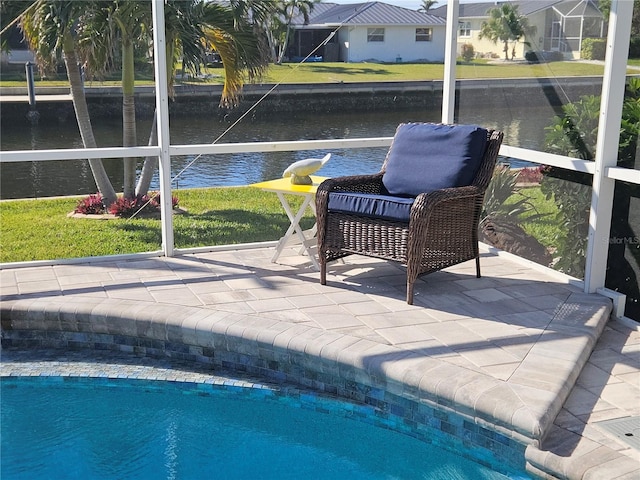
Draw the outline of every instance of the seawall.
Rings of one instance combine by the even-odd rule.
[[[441,108],[444,83],[440,80],[425,81],[399,82],[300,84],[282,84],[273,90],[273,84],[251,84],[244,87],[239,107],[232,110],[219,108],[222,85],[178,85],[175,89],[175,96],[170,105],[170,114],[175,115],[240,115],[268,93],[252,113],[255,118],[301,110],[325,113],[351,111],[398,110],[421,108]],[[458,80],[456,88],[458,101],[467,105],[512,107],[549,104],[555,107],[576,100],[583,95],[600,95],[602,84],[602,77],[564,77],[560,78],[488,79]],[[36,88],[37,109],[41,120],[52,119],[65,122],[74,115],[68,87]],[[85,91],[92,118],[121,115],[121,91],[119,87],[89,87]],[[29,109],[26,87],[0,87],[1,121],[27,121]],[[142,86],[136,88],[136,113],[140,118],[153,116],[155,104],[155,86]]]

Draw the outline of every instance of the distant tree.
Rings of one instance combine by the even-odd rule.
[[[640,36],[640,0],[634,0],[634,6],[632,19],[631,34],[632,37],[636,36]],[[603,14],[606,21],[609,17],[611,6],[611,0],[599,0],[599,8]]]
[[[439,3],[437,0],[422,0],[421,8],[420,6],[417,10],[417,11],[425,13],[428,13],[431,8],[435,5]]]
[[[10,50],[9,43],[9,38],[12,34],[18,25],[18,18],[26,10],[34,6],[33,0],[0,0],[0,51],[7,52]]]
[[[509,42],[517,42],[529,35],[535,34],[536,28],[529,25],[528,18],[518,13],[518,6],[509,3],[505,3],[498,7],[488,10],[489,20],[483,23],[479,35],[479,39],[487,38],[494,43],[502,42],[505,56],[505,60],[509,60]]]
[[[279,53],[277,59],[278,64],[282,63],[287,47],[291,30],[291,26],[294,18],[298,15],[303,15],[304,24],[309,24],[309,14],[313,9],[315,4],[320,2],[320,0],[279,0],[276,15],[280,18],[273,23],[279,29],[276,37],[280,40]]]

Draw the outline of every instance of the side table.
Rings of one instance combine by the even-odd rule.
[[[275,263],[282,252],[286,244],[293,240],[301,245],[300,253],[308,255],[315,268],[319,269],[318,261],[311,248],[315,243],[316,227],[315,223],[311,230],[303,231],[299,223],[303,216],[307,208],[310,208],[315,218],[315,196],[318,185],[328,177],[311,176],[313,183],[312,185],[298,185],[292,184],[290,178],[281,178],[252,184],[249,186],[276,193],[290,221],[290,225],[284,235],[279,241],[271,261]],[[285,194],[301,196],[304,197],[301,205],[295,215],[285,195]],[[298,238],[294,239],[294,235]]]

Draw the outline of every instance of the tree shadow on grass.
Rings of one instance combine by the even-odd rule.
[[[279,240],[290,226],[290,221],[284,213],[261,213],[251,212],[244,210],[232,209],[226,210],[209,211],[199,214],[186,213],[174,217],[174,237],[175,245],[180,248],[221,245]],[[152,243],[161,243],[161,230],[158,226],[133,222],[127,222],[118,227],[124,231],[133,233],[141,242]],[[314,221],[313,217],[305,217],[301,222],[302,229],[310,229],[313,225]]]
[[[314,65],[314,72],[321,73],[333,74],[350,75],[362,74],[373,75],[390,75],[393,73],[388,70],[384,69],[370,68],[366,67],[356,68],[355,69],[351,63],[349,67],[335,66],[318,66]]]

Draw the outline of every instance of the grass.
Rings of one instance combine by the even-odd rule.
[[[70,218],[66,215],[75,208],[79,197],[50,199],[10,200],[1,202],[0,231],[0,262],[12,262],[125,254],[159,250],[161,246],[160,220],[146,218],[101,220],[84,218]],[[289,222],[276,195],[249,187],[224,187],[180,190],[175,193],[186,213],[174,215],[174,231],[175,243],[178,248],[221,245],[278,240],[289,226]],[[551,200],[547,200],[538,187],[528,187],[521,190],[536,208],[520,222],[525,231],[548,247],[553,247],[557,229],[556,216],[558,206]],[[301,224],[304,229],[310,228],[315,220],[308,210]],[[298,196],[292,196],[288,199],[295,210],[299,207],[302,199]],[[548,215],[530,222],[525,219],[535,212]],[[513,195],[512,201],[517,201],[520,197]]]
[[[397,64],[367,63],[320,62],[314,63],[271,65],[261,81],[265,83],[325,83],[348,82],[373,82],[439,80],[443,79],[444,65],[440,63],[401,63]],[[581,76],[589,75],[602,76],[604,69],[602,65],[572,61],[532,64],[498,61],[476,60],[472,62],[458,63],[457,76],[462,79]],[[224,80],[224,70],[220,68],[203,68],[203,73],[211,76],[207,78],[190,80],[182,83],[196,84],[205,83],[222,84]],[[24,72],[17,71],[13,75],[3,74],[0,86],[13,86],[26,87]],[[116,74],[103,81],[88,81],[86,86],[120,86],[120,80]],[[36,86],[68,86],[66,79],[53,79],[41,80],[36,78]],[[137,79],[137,85],[153,85],[153,79],[147,75]]]
[[[541,244],[548,248],[555,248],[558,231],[558,223],[557,216],[559,212],[559,208],[553,199],[547,199],[539,186],[532,186],[519,189],[519,194],[513,195],[507,202],[514,203],[518,201],[522,198],[520,194],[528,197],[530,203],[533,207],[530,211],[523,214],[520,225],[526,233],[537,239]],[[538,217],[531,221],[526,219],[539,214],[544,216]]]
[[[102,220],[82,218],[70,218],[66,215],[74,209],[78,201],[77,196],[62,199],[10,200],[1,202],[0,219],[0,262],[11,262],[124,254],[159,250],[161,246],[160,220],[143,218]],[[187,213],[174,216],[174,228],[175,244],[179,248],[220,245],[276,240],[280,238],[289,226],[289,222],[276,195],[249,187],[182,190],[175,192],[180,201],[180,205]],[[309,211],[301,224],[303,228],[310,228],[314,221]],[[294,196],[289,199],[292,207],[298,208],[302,197]]]
[[[271,65],[265,79],[272,83],[310,83],[403,81],[442,80],[444,75],[444,64],[388,64],[366,63],[306,63],[298,65],[287,64],[281,65]],[[602,75],[604,66],[577,62],[558,62],[542,64],[531,64],[504,62],[489,63],[485,60],[478,60],[468,63],[458,63],[456,77],[463,79],[486,78],[509,78],[563,76]]]

